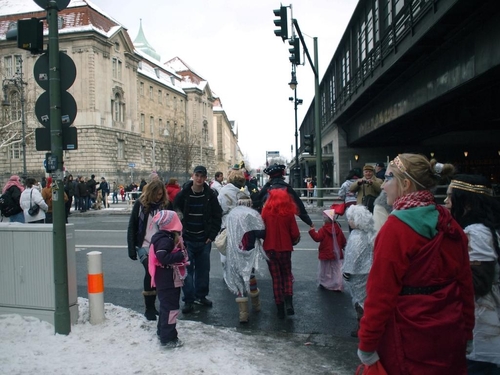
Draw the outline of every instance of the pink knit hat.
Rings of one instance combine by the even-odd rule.
[[[182,232],[183,227],[181,222],[176,212],[169,210],[161,210],[153,217],[152,221],[158,226],[160,230]]]

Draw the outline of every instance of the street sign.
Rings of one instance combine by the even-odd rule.
[[[75,81],[77,72],[75,63],[70,56],[63,52],[59,52],[60,76],[61,91],[64,91],[70,88]],[[44,53],[36,60],[34,67],[34,76],[35,80],[42,89],[49,90],[49,82],[48,78],[49,66],[49,58],[48,53]]]
[[[135,163],[128,163],[128,166],[131,168],[135,168]]]
[[[64,90],[61,94],[61,121],[64,129],[68,127],[74,122],[77,114],[77,105],[75,100],[71,94]],[[45,90],[38,98],[35,105],[35,114],[39,122],[46,128],[50,128],[50,99],[49,92]]]
[[[36,128],[35,131],[36,151],[51,151],[51,134],[49,128]],[[63,137],[63,150],[75,150],[78,148],[77,137],[77,127],[65,127],[62,129]]]
[[[280,156],[280,152],[278,151],[267,151],[266,154],[267,157],[278,157]]]

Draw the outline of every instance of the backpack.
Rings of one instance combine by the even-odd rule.
[[[22,210],[19,205],[12,196],[12,192],[9,188],[5,193],[0,196],[0,207],[1,215],[5,217],[9,217],[14,215],[20,212],[22,212]]]

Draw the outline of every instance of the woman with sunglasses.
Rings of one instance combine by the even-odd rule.
[[[446,208],[436,204],[430,189],[435,187],[441,175],[453,172],[452,166],[429,162],[425,156],[414,154],[400,154],[389,163],[382,188],[387,194],[387,203],[393,205],[393,210],[379,232],[375,241],[373,262],[367,282],[367,295],[359,334],[358,356],[364,364],[371,365],[379,360],[389,374],[466,375],[466,356],[467,341],[472,339],[472,331],[474,324],[474,295],[465,234]]]

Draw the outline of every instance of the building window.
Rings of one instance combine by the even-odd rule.
[[[140,96],[144,96],[144,82],[140,82],[139,88],[139,92]]]
[[[140,116],[140,126],[141,132],[145,132],[145,116],[146,115],[142,114]]]
[[[206,119],[203,123],[202,136],[202,138],[205,143],[208,142],[208,125]]]
[[[124,141],[119,139],[118,141],[117,148],[117,158],[120,160],[124,159]]]
[[[160,103],[161,105],[162,101],[162,90],[158,90],[158,103]]]
[[[150,86],[149,89],[149,96],[150,100],[153,100],[153,86]]]
[[[114,45],[115,51],[118,52],[120,51],[120,44],[117,42],[115,42]]]
[[[117,79],[121,80],[122,78],[122,62],[116,58],[113,58],[112,61],[112,77],[115,79]]]
[[[121,95],[118,93],[116,93],[114,98],[111,102],[112,113],[112,117],[114,122],[124,122],[125,114],[125,104],[122,99]]]
[[[150,116],[150,134],[154,134],[154,117],[152,116]]]
[[[5,56],[4,59],[4,70],[5,78],[12,78],[17,73],[21,70],[22,60],[21,56],[19,55],[12,55],[10,56]]]
[[[120,80],[122,80],[122,63],[119,59],[118,62],[117,78]]]
[[[142,146],[141,151],[141,162],[144,163],[145,163],[145,146]]]
[[[22,115],[21,106],[20,94],[16,91],[12,91],[9,96],[10,110],[9,109],[10,115],[10,121],[17,121],[21,120]]]
[[[160,133],[163,132],[163,122],[161,118],[158,121],[158,126]]]
[[[20,159],[22,155],[21,141],[10,145],[9,149],[10,159]]]

